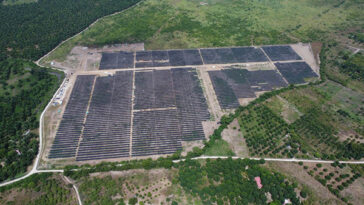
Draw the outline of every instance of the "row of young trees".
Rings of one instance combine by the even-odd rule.
[[[0,4],[0,17],[3,21],[0,25],[0,61],[5,59],[9,56],[35,60],[44,55],[56,46],[62,41],[74,35],[91,24],[96,19],[115,12],[120,11],[129,7],[141,0],[124,0],[122,1],[116,0],[40,0],[35,3],[7,6]]]
[[[311,109],[303,116],[298,120],[292,124],[293,129],[302,137],[308,142],[309,141],[313,144],[317,145],[317,151],[319,152],[314,153],[315,157],[334,160],[337,159],[354,159],[358,160],[364,157],[364,143],[353,141],[340,141],[338,137],[336,136],[337,132],[336,128],[329,123],[320,119],[326,114],[319,108]]]
[[[304,166],[302,162],[299,162],[299,165],[305,169],[309,175],[313,177],[324,186],[328,187],[328,190],[340,199],[345,202],[349,204],[350,199],[340,194],[341,191],[348,187],[357,179],[362,175],[358,172],[356,170],[348,168],[344,169],[346,166],[346,164],[341,164],[337,161],[336,161],[330,165],[337,170],[330,172],[327,166],[324,166],[319,163],[315,165],[317,166],[310,169],[309,170],[308,166]]]
[[[2,83],[0,86],[0,159],[2,163],[0,166],[0,181],[14,177],[18,174],[26,172],[27,168],[32,162],[38,151],[38,135],[30,131],[38,128],[39,123],[38,118],[39,114],[44,108],[59,85],[61,80],[55,76],[50,74],[48,69],[41,68],[32,63],[16,59],[9,59],[0,63],[0,80]],[[7,85],[12,79],[20,79],[25,82],[23,83],[19,80],[16,82],[16,86],[9,88],[12,85]]]

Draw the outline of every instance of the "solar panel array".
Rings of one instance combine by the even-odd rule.
[[[201,54],[204,62],[206,64],[225,64],[236,63],[257,62],[263,62],[268,61],[268,60],[264,54],[259,48],[249,47],[237,47],[235,48],[214,48],[200,49]]]
[[[75,157],[77,161],[163,154],[169,154],[181,149],[181,141],[200,140],[205,139],[202,122],[210,119],[207,103],[197,75],[196,69],[183,67],[161,70],[144,70],[116,72],[113,76],[96,77],[91,75],[78,76],[67,105],[48,158],[60,158]],[[196,65],[211,64],[222,64],[256,62],[268,62],[269,58],[274,61],[302,60],[290,46],[265,46],[261,48],[246,47],[153,51],[103,53],[99,69],[133,68]],[[226,109],[237,108],[239,104],[238,98],[256,98],[255,91],[267,91],[288,85],[276,70],[266,70],[250,71],[243,69],[237,69],[232,66],[230,68],[217,71],[208,71],[210,77],[221,108]],[[318,77],[307,64],[303,62],[275,63],[275,65],[289,83],[302,83],[306,77]],[[134,100],[132,98],[134,88]],[[135,81],[133,86],[133,76]]]
[[[202,60],[198,49],[189,49],[187,50],[175,50],[153,51],[143,51],[137,52],[135,53],[136,57],[135,67],[137,68],[154,67],[177,66],[194,65],[202,65]]]
[[[179,120],[181,124],[181,132],[183,141],[197,140],[201,140],[205,138],[204,131],[203,132],[202,121],[210,120],[210,116],[207,105],[199,80],[197,76],[196,69],[188,68],[184,68],[178,69],[172,69],[173,82],[175,91],[176,100],[178,116]]]
[[[131,105],[132,83],[132,71],[126,71],[124,72],[117,72],[114,76],[98,77],[96,81],[92,99],[87,117],[86,123],[76,160],[78,161],[85,160],[97,159],[129,157],[130,135]]]
[[[95,76],[91,75],[81,75],[76,77],[77,78],[75,83],[67,105],[65,110],[54,141],[50,151],[49,158],[57,158],[74,157],[75,155],[83,125],[84,120],[86,113],[88,102],[90,98]]]
[[[100,63],[100,70],[106,69],[123,68],[134,68],[134,53],[130,52],[126,52],[120,51],[122,52],[110,53],[102,53],[102,59]]]
[[[169,109],[165,110],[160,110],[146,111],[134,112],[133,132],[132,147],[132,156],[144,156],[160,154],[168,154],[173,153],[181,149],[181,138],[179,126],[179,122],[177,118],[177,114],[176,109]]]
[[[208,120],[210,117],[208,109],[199,80],[197,76],[196,69],[188,68],[145,71],[135,72],[135,96],[133,136],[132,154],[136,156],[152,155],[158,153],[169,153],[173,150],[180,149],[180,141],[199,140],[204,139],[205,137],[201,121]],[[169,129],[174,130],[171,134],[170,138],[164,138],[161,140],[156,139],[156,132],[163,136],[166,132],[170,133]],[[160,120],[172,122],[166,124],[167,130],[164,126],[153,125]],[[162,145],[166,141],[172,146],[166,147]],[[168,119],[163,119],[160,115],[165,114]],[[160,109],[151,111],[150,109]],[[159,118],[155,118],[156,114]]]
[[[111,76],[98,76],[95,81],[95,76],[78,76],[72,92],[50,153],[50,158],[59,158],[76,157],[77,161],[126,157],[133,156],[145,156],[157,154],[169,154],[181,149],[181,141],[205,139],[201,121],[208,120],[210,116],[200,83],[195,69],[187,68],[185,69],[174,69],[137,72],[131,71],[120,71]],[[133,74],[135,74],[135,86],[134,111],[132,107]],[[133,129],[130,128],[133,113]],[[93,83],[94,87],[91,97]],[[91,98],[88,110],[88,103]],[[133,144],[129,143],[131,139]]]
[[[287,81],[291,84],[297,84],[306,83],[305,78],[309,78],[318,77],[318,76],[311,68],[306,62],[294,62],[290,63],[275,63],[275,65],[282,74]]]
[[[229,82],[232,83],[221,71],[209,71],[210,78],[212,82],[215,92],[221,108],[226,109],[230,109],[237,108],[239,105],[238,99],[233,89],[233,85],[229,85]],[[242,86],[240,90],[241,91],[245,90],[249,91],[249,89],[244,89]]]
[[[159,71],[155,70],[154,71],[140,72],[135,72],[135,86],[136,84],[135,93],[135,104],[134,109],[146,109],[157,108],[174,107],[176,103],[175,102],[175,97],[173,87],[171,72],[170,70],[163,70]]]
[[[278,45],[276,46],[263,46],[262,48],[272,61],[281,61],[298,60],[302,60],[302,58],[293,50],[291,46],[284,46]]]
[[[265,46],[261,48],[249,47],[216,48],[187,49],[185,50],[170,50],[148,51],[129,52],[107,53],[103,53],[100,65],[100,69],[109,69],[136,68],[160,67],[173,66],[188,66],[208,64],[228,64],[237,63],[260,62],[268,62],[269,60],[266,56],[263,51],[264,50],[271,60],[276,61],[301,60],[301,57],[289,46]],[[135,57],[135,63],[134,60],[134,55]]]
[[[254,92],[261,91],[268,91],[273,89],[287,86],[287,84],[278,72],[274,70],[266,70],[250,71],[243,69],[225,69],[218,71],[210,71],[208,72],[210,76],[215,92],[221,108],[226,109],[230,109],[237,108],[239,104],[238,98],[251,98],[256,97]]]

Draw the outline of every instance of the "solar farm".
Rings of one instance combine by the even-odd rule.
[[[307,78],[319,77],[309,64],[289,45],[281,46],[245,47],[191,49],[183,50],[146,51],[126,52],[103,52],[98,72],[74,75],[75,81],[57,129],[53,143],[48,154],[48,159],[57,159],[70,158],[80,161],[120,158],[140,157],[170,154],[182,149],[183,142],[198,141],[206,139],[203,123],[209,121],[216,110],[227,113],[240,105],[239,99],[253,99],[257,97],[257,93],[285,87],[291,84],[298,84],[305,83]],[[264,67],[264,69],[251,69],[252,64],[256,67]],[[214,98],[218,103],[218,107],[213,104]],[[208,93],[214,93],[211,98]]]

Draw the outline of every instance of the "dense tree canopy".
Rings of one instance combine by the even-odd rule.
[[[20,173],[25,172],[27,167],[31,164],[38,151],[38,136],[31,131],[38,128],[38,116],[53,94],[61,81],[62,74],[54,72],[50,73],[48,69],[38,67],[34,64],[21,60],[8,60],[0,62],[0,158],[3,163],[0,166],[0,181],[13,177]]]
[[[247,159],[241,160],[242,159],[232,160],[231,158],[226,160],[216,159],[218,160],[207,160],[206,163],[201,163],[196,160],[187,160],[178,164],[179,172],[178,181],[184,189],[193,195],[199,196],[205,204],[210,204],[214,203],[219,204],[224,204],[224,202],[229,202],[229,204],[266,204],[267,200],[266,193],[270,192],[272,201],[283,203],[285,199],[290,199],[293,204],[299,204],[299,201],[294,190],[296,186],[285,179],[281,174],[272,172],[260,166],[265,161],[256,161]],[[263,187],[259,189],[254,179],[256,177],[260,177]]]
[[[36,3],[25,4],[10,6],[5,6],[0,3],[0,18],[2,21],[0,25],[0,60],[4,60],[8,56],[18,57],[35,60],[44,55],[65,39],[79,32],[85,28],[98,18],[124,9],[138,2],[140,0],[76,0],[40,0]]]
[[[340,66],[340,70],[344,73],[348,74],[351,78],[364,81],[364,56],[362,53],[358,53],[353,56],[349,57],[347,57],[345,62]]]

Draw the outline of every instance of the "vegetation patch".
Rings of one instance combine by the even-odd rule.
[[[346,96],[341,91],[342,88],[338,89],[330,80],[327,84],[298,89],[292,89],[281,94],[266,101],[250,107],[249,109],[245,109],[238,118],[243,135],[249,148],[250,153],[254,156],[285,157],[292,157],[334,159],[360,159],[364,157],[362,153],[364,148],[360,128],[362,123],[361,118],[362,114],[359,112],[353,113],[359,108],[352,104],[360,102],[354,96],[359,94],[351,90],[351,100],[339,101],[338,96]],[[282,112],[283,106],[279,99],[280,98],[302,112],[301,116],[292,123],[288,124],[281,115],[276,115]],[[341,140],[340,133],[348,132],[353,133],[347,138]],[[335,93],[342,93],[337,96]],[[356,106],[361,106],[360,103]]]
[[[174,172],[162,169],[155,169],[150,171],[140,170],[135,170],[124,172],[115,172],[111,174],[93,174],[96,176],[91,176],[80,180],[80,191],[85,204],[94,204],[95,202],[99,204],[127,204],[125,203],[133,204],[136,202],[147,204],[156,204],[166,200],[166,194],[173,184],[170,180]]]
[[[331,164],[309,163],[305,163],[299,162],[299,165],[311,176],[319,182],[338,198],[347,203],[350,202],[348,198],[344,197],[340,194],[343,190],[347,188],[357,179],[361,176],[360,172],[356,171],[357,170],[352,169],[345,164],[340,164],[339,162],[335,162]]]
[[[205,151],[204,155],[211,156],[234,156],[235,154],[230,148],[228,143],[224,140],[222,139],[218,139],[213,146],[211,146]]]
[[[303,115],[302,114],[295,106],[291,104],[286,100],[279,96],[275,96],[270,99],[266,101],[265,105],[269,107],[275,114],[281,116],[288,124],[292,123],[298,119]]]
[[[34,3],[39,1],[37,0],[2,0],[2,4],[6,6],[10,6],[23,4]],[[1,4],[1,0],[0,2]]]
[[[72,185],[65,183],[60,175],[56,174],[46,173],[41,174],[35,174],[19,182],[0,188],[0,204],[27,204],[31,205],[46,204],[77,204],[77,200],[73,192]]]
[[[63,79],[63,73],[44,68],[39,67],[34,64],[27,61],[12,59],[0,62],[0,146],[0,157],[1,161],[0,170],[0,182],[26,172],[28,166],[32,163],[34,158],[38,152],[38,136],[36,130],[39,124],[39,117],[44,108],[49,101]]]
[[[65,43],[50,56],[47,61],[58,59],[62,60],[75,45],[99,46],[108,44],[144,42],[147,49],[190,48],[253,45],[266,45],[291,43],[301,41],[316,41],[324,38],[325,34],[340,26],[344,23],[356,21],[360,15],[356,16],[352,14],[360,14],[361,10],[356,3],[352,2],[335,0],[329,2],[321,0],[286,1],[282,0],[273,1],[269,0],[256,0],[252,1],[238,0],[232,0],[218,1],[214,0],[204,1],[206,5],[196,0],[192,1],[184,0],[179,1],[163,0],[147,0],[136,7],[117,15],[108,17],[103,19],[81,35]]]
[[[356,54],[352,56],[349,56],[349,54],[345,54],[343,57],[344,62],[340,65],[340,71],[347,74],[352,78],[360,81],[364,80],[364,54],[359,52],[359,53]]]
[[[254,161],[246,159],[242,160],[241,159],[233,160],[231,158],[224,160],[219,159],[215,160],[206,160],[206,163],[201,163],[195,160],[187,160],[178,164],[179,173],[178,174],[178,180],[181,186],[190,194],[200,197],[204,204],[224,204],[225,201],[231,204],[246,204],[253,203],[258,204],[273,203],[282,204],[287,198],[294,204],[299,204],[299,200],[295,192],[297,185],[290,182],[284,178],[284,176],[276,172],[272,172],[260,166],[260,164],[264,164],[264,160],[260,161]],[[257,184],[257,176],[260,179],[262,187]],[[271,196],[268,199],[267,195]]]

